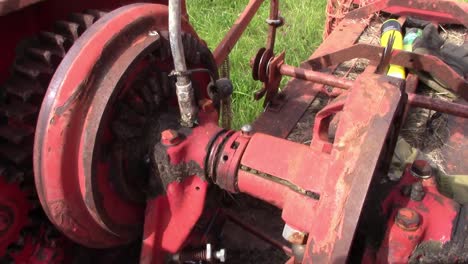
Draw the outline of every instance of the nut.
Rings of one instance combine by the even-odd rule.
[[[424,198],[425,194],[423,186],[421,182],[419,181],[411,185],[410,198],[411,200],[416,201],[420,201]]]
[[[415,177],[419,178],[424,179],[430,178],[432,175],[432,168],[428,162],[424,160],[415,160],[412,165],[410,169],[410,173]]]
[[[404,230],[408,231],[412,231],[416,230],[420,226],[420,222],[421,222],[420,216],[415,210],[408,208],[402,208],[398,210],[396,217],[395,222],[398,226]]]

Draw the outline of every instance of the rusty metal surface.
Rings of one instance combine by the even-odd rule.
[[[324,91],[324,86],[320,84],[316,84],[298,79],[292,79],[282,91],[281,96],[284,97],[280,106],[281,111],[274,105],[267,107],[263,113],[257,118],[253,124],[255,131],[279,137],[285,138],[293,129],[310,104],[316,97],[318,93]],[[357,20],[345,18],[336,29],[320,46],[312,55],[310,59],[342,49],[344,47],[353,45],[357,40],[367,25],[366,20],[362,19]],[[300,68],[308,69],[312,69],[307,63],[302,63]]]
[[[276,36],[276,31],[277,27],[281,26],[281,24],[270,23],[269,26],[267,39],[266,48],[274,52],[274,48]],[[276,20],[281,21],[281,19],[279,15],[279,0],[270,0],[270,7],[269,20],[272,21]]]
[[[459,95],[466,100],[468,99],[468,83],[466,80],[440,59],[434,56],[421,54],[399,50],[393,50],[390,62],[392,64],[399,65],[412,70],[429,72],[436,79],[446,84],[449,88],[449,90]],[[357,44],[350,47],[344,48],[332,53],[327,54],[307,61],[307,62],[313,69],[318,70],[325,69],[331,66],[336,65],[355,58],[365,58],[374,63],[378,63],[384,51],[384,47],[382,47],[366,44]]]
[[[303,64],[298,68],[282,64],[283,57],[278,56],[273,68],[260,72],[261,80],[267,78],[275,83],[269,88],[275,96],[282,73],[295,77],[280,95],[265,100],[269,103],[265,113],[255,122],[255,130],[266,133],[249,134],[223,130],[217,126],[217,114],[214,108],[202,103],[200,125],[177,135],[171,131],[164,133],[153,158],[160,174],[155,176],[164,182],[165,193],[159,192],[147,202],[141,259],[142,263],[161,263],[165,252],[175,253],[180,250],[203,211],[208,187],[208,177],[221,187],[231,192],[245,192],[283,209],[282,219],[300,233],[298,243],[308,237],[304,263],[341,263],[346,261],[368,191],[384,151],[394,149],[393,133],[398,131],[407,99],[400,82],[388,77],[365,72],[354,82],[341,79],[314,70],[330,70],[345,58],[359,55],[377,61],[382,50],[367,46],[356,46],[344,51],[345,55],[328,54],[353,44],[366,26],[365,22],[347,17],[321,47],[314,54],[316,59]],[[167,25],[165,8],[134,5],[121,10],[132,12],[121,14],[124,19],[115,24],[109,23],[110,19],[102,21],[96,29],[87,35],[97,37],[83,40],[71,53],[71,59],[59,69],[59,75],[54,80],[40,115],[34,157],[37,184],[42,202],[51,220],[73,239],[89,246],[111,246],[123,243],[134,237],[138,230],[134,229],[143,214],[140,207],[125,203],[109,186],[106,175],[95,178],[96,160],[106,159],[94,153],[101,130],[101,123],[119,80],[133,64],[133,60],[158,43],[145,32]],[[310,147],[278,138],[287,136],[317,94],[323,91],[323,83],[350,90],[347,95],[332,103],[319,114],[313,131],[314,137]],[[467,97],[466,83],[434,58],[396,51],[391,60],[415,69],[436,71],[435,75],[452,86],[454,90]],[[216,65],[220,65],[263,1],[252,0],[215,52]],[[441,102],[410,94],[410,103],[414,106],[422,106],[466,116],[468,111],[465,106]],[[115,40],[115,32],[125,35],[121,45],[131,44],[131,50],[119,49],[115,52],[102,52]],[[333,140],[328,136],[329,118],[340,112],[340,117]],[[115,64],[105,68],[106,56],[119,54]],[[369,47],[360,54],[351,54],[357,47]],[[269,241],[289,253],[293,250],[273,241]],[[277,1],[272,1],[272,12],[278,11]],[[140,17],[142,24],[135,23],[133,17]],[[134,27],[131,35],[124,30],[128,27]],[[103,78],[108,69],[112,78]],[[265,60],[259,68],[268,68]],[[432,61],[432,66],[419,65]],[[73,60],[80,55],[87,59]],[[370,14],[360,13],[362,19]]]
[[[411,69],[419,71],[424,71],[430,73],[434,78],[447,85],[450,91],[462,97],[463,99],[468,100],[468,81],[466,80],[440,59],[434,56],[417,54],[415,53],[397,50],[395,50],[392,55],[391,63],[402,66],[408,69]]]
[[[419,107],[433,110],[439,112],[445,113],[465,118],[468,118],[468,105],[464,104],[451,102],[433,98],[426,96],[410,93],[408,95],[408,104],[414,107]]]
[[[223,62],[239,39],[246,28],[257,11],[260,7],[264,0],[250,0],[248,4],[244,10],[237,19],[229,31],[218,45],[213,53],[216,63],[219,67]]]
[[[282,76],[279,71],[279,66],[283,64],[285,56],[285,52],[283,52],[274,58],[271,50],[266,50],[260,60],[254,59],[254,63],[255,64],[251,65],[253,70],[258,70],[257,74],[253,73],[254,76],[258,76],[258,80],[263,81],[262,88],[254,93],[254,99],[259,100],[265,96],[264,106],[268,105],[277,95]],[[265,55],[268,58],[264,58]]]
[[[234,159],[241,159],[236,178],[232,178],[224,171],[218,171],[217,177],[236,183],[238,190],[268,202],[282,209],[282,218],[290,226],[308,235],[308,242],[304,263],[315,262],[321,263],[346,261],[365,199],[379,161],[380,154],[384,148],[392,149],[393,141],[387,141],[387,136],[396,129],[406,100],[402,91],[403,87],[395,86],[388,77],[372,74],[365,74],[357,80],[351,93],[326,109],[322,119],[315,123],[313,140],[310,147],[260,133],[252,135],[243,155]],[[326,149],[321,142],[328,141],[326,119],[332,114],[342,111],[334,141],[328,142]],[[321,224],[317,225],[314,219],[321,219]],[[269,152],[263,151],[267,145]]]
[[[96,134],[102,117],[94,118],[106,109],[106,101],[111,98],[119,78],[100,78],[109,71],[120,74],[135,61],[139,61],[139,55],[157,48],[157,38],[147,33],[151,30],[167,28],[167,7],[162,5],[144,4],[137,4],[124,7],[111,13],[88,30],[67,55],[58,69],[49,89],[39,116],[35,143],[34,158],[35,175],[38,194],[45,210],[50,219],[66,235],[79,243],[92,247],[105,247],[125,243],[137,235],[143,219],[143,208],[120,197],[108,184],[105,162],[97,157],[93,144],[98,142]],[[91,74],[94,78],[92,82],[87,82]],[[193,32],[185,23],[185,30]],[[122,55],[117,58],[113,57],[116,53]],[[120,33],[126,40],[117,37]],[[115,65],[111,64],[115,60],[120,61]],[[102,64],[95,64],[99,59]],[[102,84],[102,89],[96,89]],[[133,33],[128,34],[127,29]],[[140,17],[136,22],[135,17]]]
[[[309,65],[312,69],[317,70],[323,70],[331,66],[337,65],[346,61],[356,58],[364,58],[368,59],[376,65],[379,63],[381,55],[384,51],[384,47],[367,44],[358,43],[360,44],[351,45],[343,48],[340,48],[320,56],[317,56],[305,62],[305,64]]]
[[[347,89],[351,89],[353,85],[353,81],[337,77],[333,75],[319,72],[312,70],[308,70],[291,66],[286,64],[281,64],[279,67],[279,71],[281,74],[303,80],[314,82],[320,84],[328,85],[339,88]]]
[[[393,122],[397,120],[404,102],[400,90],[386,81],[384,77],[376,75],[367,75],[359,77],[352,93],[348,94],[346,103],[341,116],[332,153],[334,162],[330,164],[327,176],[323,179],[324,189],[333,190],[336,195],[333,199],[324,199],[315,209],[314,219],[321,219],[321,225],[314,226],[310,231],[308,249],[304,260],[320,263],[333,262],[340,263],[346,260],[364,201],[377,166],[380,154],[384,146],[386,137],[391,129]],[[381,89],[374,90],[375,86]],[[315,184],[321,184],[320,180]]]
[[[414,73],[409,72],[406,79],[405,90],[408,93],[415,93],[419,84],[419,80],[418,76]],[[411,106],[408,104],[407,104],[404,111],[403,120],[407,120],[406,119],[408,115],[408,111],[409,111]]]
[[[418,0],[407,1],[405,0],[378,0],[366,6],[348,13],[347,17],[354,18],[361,18],[365,16],[379,11],[383,11],[400,16],[415,16],[427,20],[441,23],[456,24],[461,24],[468,28],[468,16],[466,15],[468,11],[468,4],[461,2],[445,0],[436,1]]]

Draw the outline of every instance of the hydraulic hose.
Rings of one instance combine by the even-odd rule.
[[[174,68],[174,73],[177,77],[176,86],[176,91],[181,117],[181,124],[187,127],[191,127],[195,124],[197,115],[197,108],[195,102],[194,93],[191,81],[187,72],[187,68],[185,58],[182,40],[181,21],[181,0],[169,0],[169,36],[171,49],[175,70]]]

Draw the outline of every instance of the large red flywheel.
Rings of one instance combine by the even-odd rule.
[[[160,131],[177,122],[177,104],[172,80],[168,76],[173,68],[167,31],[168,11],[166,6],[154,4],[135,4],[120,8],[108,14],[87,30],[69,51],[54,75],[41,108],[35,137],[34,156],[34,167],[37,191],[45,211],[53,223],[66,235],[78,243],[90,247],[109,247],[127,243],[142,235],[146,196],[152,195],[160,189],[149,182],[148,174],[151,169],[145,158],[152,148],[154,141],[159,141]],[[189,68],[204,67],[216,73],[216,66],[208,49],[196,36],[189,24],[185,20],[182,27],[185,52]],[[199,99],[207,96],[206,88],[210,79],[207,73],[196,73],[194,84]]]

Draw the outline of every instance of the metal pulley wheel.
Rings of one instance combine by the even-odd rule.
[[[146,156],[164,128],[172,121],[177,122],[169,113],[177,113],[177,104],[173,81],[167,77],[173,69],[167,30],[168,13],[167,6],[155,4],[132,4],[118,9],[108,14],[88,29],[69,51],[58,68],[51,82],[40,111],[35,139],[34,154],[34,168],[37,191],[45,211],[52,222],[68,237],[84,246],[102,248],[125,244],[141,235],[143,224],[146,197],[153,195],[162,189],[149,183],[150,168]],[[216,73],[216,66],[209,50],[196,36],[189,24],[184,20],[182,27],[184,49],[188,66],[194,68],[204,67]],[[195,87],[206,87],[209,81],[209,74],[201,73],[193,77],[197,79]],[[207,97],[205,89],[196,89],[198,98]]]

